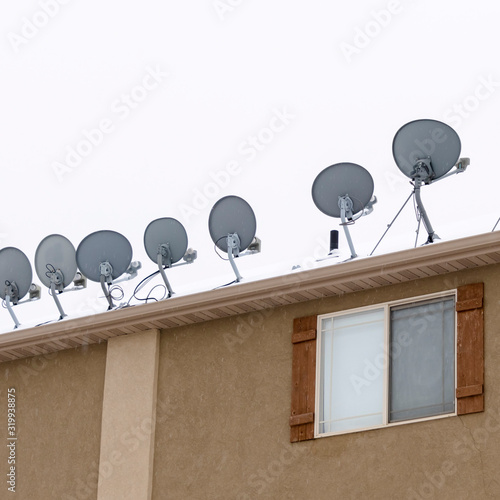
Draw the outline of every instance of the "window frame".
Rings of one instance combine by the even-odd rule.
[[[457,385],[457,312],[455,307],[454,314],[454,337],[455,341],[454,360],[454,389],[455,393],[454,402],[454,412],[426,417],[393,422],[389,422],[389,388],[390,380],[389,376],[390,328],[390,312],[392,307],[401,306],[413,303],[417,304],[421,302],[448,297],[453,299],[456,307],[457,301],[457,289],[450,290],[395,300],[319,315],[317,317],[316,366],[314,438],[320,438],[366,431],[415,423],[457,416],[457,397],[456,393]],[[321,385],[321,351],[323,338],[321,325],[324,319],[339,317],[352,314],[356,314],[379,309],[384,309],[384,358],[383,375],[384,379],[383,416],[383,424],[346,430],[320,433],[319,431],[320,421]]]

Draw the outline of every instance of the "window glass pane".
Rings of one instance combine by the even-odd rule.
[[[455,404],[455,302],[453,297],[435,301],[398,307],[391,310],[390,373],[389,421],[393,422],[454,412]]]
[[[383,424],[384,378],[384,308],[375,310],[335,317],[322,320],[320,379],[320,418],[319,433],[337,432],[379,425]]]

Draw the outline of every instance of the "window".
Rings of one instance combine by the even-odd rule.
[[[318,353],[318,434],[336,433],[386,425],[391,423],[451,413],[455,413],[455,295],[420,302],[394,306],[388,304],[375,308],[344,313],[319,316],[318,321],[319,330]]]
[[[330,317],[320,317],[321,331],[318,344],[320,355],[318,366],[319,374],[319,434],[383,425],[384,417],[384,373],[385,369],[384,352],[384,309],[373,310]]]
[[[459,286],[455,291],[335,313],[296,318],[293,325],[292,342],[293,346],[291,415],[290,420],[291,442],[301,441],[331,435],[456,414],[460,415],[484,411],[483,283]]]

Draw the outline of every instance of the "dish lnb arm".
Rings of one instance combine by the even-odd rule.
[[[436,180],[441,180],[456,174],[459,174],[465,172],[467,168],[470,164],[470,158],[466,157],[462,158],[460,158],[454,166],[455,168],[445,175]]]

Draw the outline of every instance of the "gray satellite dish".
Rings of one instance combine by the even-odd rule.
[[[16,305],[29,291],[32,281],[32,268],[28,258],[21,250],[13,247],[7,247],[0,250],[0,297],[4,299],[8,310],[15,324],[16,329],[20,324],[15,315],[10,304]]]
[[[160,218],[151,222],[147,227],[144,234],[144,243],[146,251],[150,259],[156,263],[158,253],[161,249],[162,244],[168,247],[168,255],[163,255],[163,265],[169,267],[180,260],[185,254],[188,244],[188,239],[186,231],[184,227],[180,222],[173,218]]]
[[[418,225],[415,246],[417,245],[420,225],[422,219],[428,235],[427,244],[439,238],[435,233],[428,216],[423,205],[420,192],[422,185],[429,184],[453,175],[464,172],[470,164],[470,158],[459,158],[461,149],[461,143],[457,134],[449,125],[436,120],[423,119],[410,122],[399,129],[394,138],[392,148],[395,161],[398,167],[404,175],[410,178],[414,189],[410,194],[375,246],[370,255],[372,255],[409,200],[414,197],[417,208]]]
[[[76,259],[78,267],[84,276],[93,281],[100,282],[109,304],[109,309],[114,307],[110,293],[109,288],[113,281],[127,271],[132,261],[132,248],[130,243],[124,236],[117,232],[108,230],[103,230],[92,233],[83,239],[79,245],[76,252]],[[107,283],[108,289],[105,288]]]
[[[233,259],[249,247],[254,239],[256,232],[256,217],[250,205],[243,199],[237,196],[232,195],[224,197],[217,201],[210,212],[209,221],[209,229],[210,235],[215,245],[221,250],[227,253],[232,267],[236,275],[236,282],[241,281],[241,277]]]
[[[157,264],[161,275],[167,288],[169,297],[174,293],[171,287],[164,271],[164,267],[169,268],[185,256],[188,245],[188,239],[186,231],[184,227],[180,222],[173,218],[160,218],[151,222],[147,227],[144,234],[144,243],[147,254],[150,259]]]
[[[373,178],[366,169],[357,164],[351,163],[338,163],[328,167],[318,174],[312,186],[312,197],[315,204],[320,211],[332,217],[340,218],[350,249],[352,258],[357,257],[347,225],[354,223],[358,218],[371,212],[372,206],[377,200],[371,201],[374,190]]]
[[[439,121],[428,119],[420,119],[408,123],[399,129],[394,138],[392,148],[395,161],[402,173],[414,181],[419,180],[427,184],[444,176],[455,166],[459,158],[461,149],[461,142],[456,132],[448,125]]]
[[[435,233],[422,202],[420,191],[422,185],[431,183],[457,173],[464,172],[470,162],[468,158],[460,159],[461,143],[458,135],[449,125],[436,120],[423,119],[410,122],[399,129],[394,138],[392,147],[394,159],[401,172],[412,180],[414,189],[407,201],[413,195],[415,199],[419,215],[418,220],[422,219],[428,234],[427,243],[431,243],[438,237]],[[457,167],[455,171],[450,172],[453,167]]]
[[[374,188],[374,183],[372,177],[368,171],[359,165],[352,163],[339,163],[328,167],[318,174],[312,186],[312,195],[314,202],[319,210],[332,217],[341,218],[341,207],[339,201],[343,196],[349,196],[352,201],[352,206],[351,211],[353,215],[357,214],[367,206],[373,196]]]
[[[62,308],[59,300],[57,294],[62,292],[73,280],[77,272],[76,253],[74,246],[66,237],[58,234],[52,234],[43,239],[37,248],[35,255],[35,266],[36,272],[41,282],[46,286],[51,289],[52,295],[60,314],[60,319],[66,316]]]

